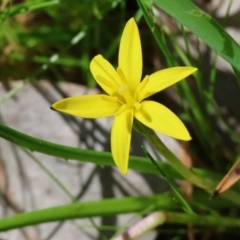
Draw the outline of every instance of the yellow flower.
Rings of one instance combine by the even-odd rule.
[[[132,126],[134,117],[148,127],[169,136],[179,139],[186,140],[190,140],[191,138],[185,126],[177,116],[166,107],[156,102],[144,99],[172,85],[196,71],[198,69],[191,67],[175,67],[159,71],[147,76],[141,82],[142,68],[142,56],[141,45],[138,28],[132,17],[127,23],[124,29],[121,39],[119,53],[119,67],[116,69],[105,59],[100,55],[95,56],[90,63],[90,69],[93,76],[97,82],[108,95],[101,94],[97,95],[89,95],[70,97],[59,101],[53,104],[52,108],[61,112],[85,118],[97,118],[114,116],[114,119],[111,132],[111,149],[114,161],[121,172],[125,175],[127,174]]]

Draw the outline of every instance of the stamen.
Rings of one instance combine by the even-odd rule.
[[[128,90],[127,89],[127,86],[124,84],[122,85],[118,88],[118,92],[120,95],[124,95],[124,91]]]
[[[99,83],[104,85],[112,89],[112,90],[116,90],[117,88],[117,87],[114,83],[110,82],[101,76],[99,75],[97,75],[96,78]]]
[[[124,105],[122,105],[119,109],[114,115],[117,116],[119,115],[127,109],[127,107],[125,103]]]
[[[133,107],[133,98],[131,93],[127,85],[125,84],[121,85],[118,89],[119,96],[119,100],[125,104],[127,104],[128,107]]]
[[[135,93],[134,97],[135,101],[139,101],[139,100],[141,97],[141,93],[149,81],[149,77],[147,74],[142,81],[138,86]]]
[[[139,102],[134,102],[134,106],[137,112],[142,106]]]
[[[118,73],[123,83],[127,84],[127,81],[123,72],[121,68],[118,67],[117,69],[117,73]]]
[[[105,95],[101,95],[101,99],[102,99],[106,101],[113,102],[117,102],[118,100],[118,98],[116,97]]]

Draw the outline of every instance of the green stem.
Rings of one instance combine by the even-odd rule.
[[[35,151],[46,154],[50,156],[58,157],[67,160],[72,159],[83,162],[88,162],[96,164],[102,166],[115,166],[111,153],[107,152],[100,152],[89,150],[71,147],[53,143],[51,142],[45,141],[41,139],[35,138],[25,134],[17,131],[6,126],[7,125],[0,124],[0,137],[9,141],[21,147],[26,148],[33,152]],[[138,171],[150,173],[154,174],[158,174],[158,172],[154,166],[145,158],[130,156],[129,166],[130,168]],[[177,178],[182,177],[168,165],[163,163],[162,166],[163,170],[168,172],[173,178]],[[219,180],[223,177],[219,175],[218,180]]]
[[[36,138],[27,135],[12,129],[4,125],[0,124],[0,137],[27,149],[49,155],[66,159],[72,159],[77,160],[83,162],[88,162],[96,164],[103,166],[115,166],[112,157],[111,153],[105,152],[100,152],[70,147],[49,142]],[[196,179],[207,178],[212,180],[217,181],[221,180],[222,176],[210,171],[193,168],[192,171],[187,168],[179,161],[177,157],[173,154],[164,146],[166,157],[168,160],[168,157],[173,156],[173,165],[171,166],[162,162],[158,163],[163,171],[168,174],[169,177],[173,178],[182,179],[187,178],[181,173],[186,173],[189,181],[195,184]],[[154,174],[159,174],[156,168],[150,163],[148,159],[134,156],[130,156],[129,168],[142,172]],[[230,189],[226,194],[220,195],[237,205],[240,205],[240,195]],[[206,180],[202,180],[203,181],[202,185],[207,182],[207,186],[211,183]],[[159,140],[157,137],[155,137],[156,143],[151,143],[155,146]],[[213,182],[211,188],[207,190],[214,192]],[[144,126],[146,132],[153,131]],[[161,151],[158,146],[156,150]],[[180,166],[181,171],[179,171],[178,166]],[[195,185],[200,187],[198,183]],[[206,189],[203,185],[202,189]],[[198,174],[199,176],[195,175],[194,173]]]
[[[159,160],[158,163],[150,154],[145,148],[146,147],[142,147],[142,148],[144,152],[159,172],[165,179],[169,185],[172,189],[180,203],[182,204],[182,208],[186,213],[190,214],[194,214],[194,212],[189,204],[182,195],[177,188],[174,183],[162,170],[158,164]]]
[[[68,190],[51,172],[36,158],[32,153],[25,149],[21,149],[40,167],[56,184],[60,187],[60,189],[64,191],[69,198],[70,198],[72,202],[76,202],[77,200]]]
[[[59,187],[62,191],[66,193],[66,194],[70,199],[72,203],[77,202],[79,202],[78,201],[64,185],[58,179],[41,163],[41,161],[36,158],[31,152],[27,150],[22,148],[22,149],[37,165],[53,180]],[[101,231],[95,223],[93,219],[91,218],[89,218],[89,220],[92,224],[93,228],[94,228],[98,231],[100,235],[102,235]]]
[[[211,192],[213,189],[213,183],[209,182],[208,181],[206,185],[206,181],[205,181],[196,175],[179,160],[164,144],[158,137],[154,131],[152,131],[152,133],[146,136],[145,136],[152,145],[156,148],[158,152],[164,156],[175,170],[176,170],[187,180],[197,186],[204,189],[209,192]]]
[[[172,212],[167,212],[167,222],[173,223],[186,224],[192,224],[202,226],[208,226],[227,227],[239,227],[240,225],[240,220],[236,218],[233,218],[221,217],[218,215],[205,215],[207,216],[202,215],[188,214]]]
[[[31,212],[22,213],[17,215],[4,218],[0,219],[0,231],[4,231],[16,228],[33,225],[41,223],[66,220],[100,216],[111,216],[119,214],[138,212],[142,211],[142,209],[147,208],[151,205],[155,206],[154,209],[169,209],[173,210],[178,208],[177,205],[172,203],[172,196],[168,194],[163,194],[159,195],[155,195],[148,197],[136,197],[138,198],[131,197],[116,199],[117,198],[99,201],[80,203],[75,203],[67,205],[49,208],[35,211]]]
[[[13,96],[25,86],[29,81],[30,80],[26,79],[24,81],[19,83],[19,84],[4,95],[0,100],[0,105],[9,99]]]
[[[197,175],[190,169],[183,164],[163,143],[152,129],[150,129],[138,121],[136,119],[134,122],[134,128],[148,140],[157,150],[162,156],[166,158],[172,167],[184,178],[196,186],[205,190],[210,193],[214,192],[215,186],[215,185],[213,181],[204,179]],[[222,196],[224,197],[224,198],[232,201],[239,205],[240,205],[240,195],[232,191],[228,191],[228,194]]]
[[[205,140],[208,139],[209,135],[213,137],[215,136],[211,126],[211,122],[207,121],[206,120],[206,115],[201,108],[186,81],[183,80],[179,82],[179,86],[183,92],[185,97],[187,101],[191,107],[191,111],[193,115],[192,121],[195,121],[200,129],[202,130],[199,131]],[[170,67],[177,66],[178,64],[171,53],[168,46],[166,44],[165,40],[156,27],[155,24],[152,19],[149,15],[149,9],[151,9],[152,8],[148,1],[138,0],[137,1],[143,13],[143,15],[151,31],[161,50],[166,58],[167,62],[167,65]],[[200,137],[201,145],[202,143],[205,150],[206,148],[205,143]],[[212,152],[211,147],[210,145],[210,149],[208,148],[207,152]],[[197,81],[200,82],[199,77],[197,77]]]
[[[143,12],[143,14],[148,25],[157,42],[161,49],[163,53],[166,58],[166,60],[168,64],[168,66],[174,66],[175,64],[175,62],[169,49],[166,45],[165,41],[163,37],[158,30],[150,17],[148,11],[146,4],[146,2],[144,2],[141,0],[137,0],[138,4],[140,8]]]

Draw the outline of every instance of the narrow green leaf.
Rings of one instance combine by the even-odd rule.
[[[148,197],[130,197],[118,199],[110,199],[98,201],[81,203],[77,203],[61,206],[28,212],[0,219],[0,231],[5,231],[11,229],[42,223],[72,219],[92,217],[101,216],[111,216],[119,214],[130,213],[138,213],[144,209],[149,207],[150,205],[154,206],[153,210],[157,209],[170,210],[175,210],[180,208],[177,205],[172,203],[172,197],[168,194],[164,194],[160,195],[155,195]]]
[[[35,138],[22,133],[12,129],[4,125],[0,124],[0,137],[5,139],[22,147],[31,150],[29,151],[34,151],[46,154],[52,156],[59,157],[67,160],[71,159],[80,161],[93,163],[102,166],[115,166],[111,153],[107,152],[100,152],[89,150],[71,147],[53,143],[45,141],[41,139]],[[148,173],[157,174],[159,173],[153,166],[146,158],[131,156],[130,159],[129,167],[135,170]],[[170,165],[163,163],[162,167],[171,177],[176,178],[182,178]],[[221,178],[219,176],[218,180]]]
[[[168,213],[168,217],[167,221],[172,223],[187,224],[192,224],[200,226],[212,226],[234,228],[239,228],[240,224],[239,219],[235,218],[223,217],[216,215],[204,215],[190,214],[178,213],[172,212],[174,213],[169,212],[171,213]]]
[[[179,210],[179,206],[172,203],[172,196],[168,194],[162,194],[160,195],[155,195],[148,197],[128,197],[120,199],[109,199],[98,201],[81,203],[77,203],[55,207],[23,213],[0,219],[0,231],[6,231],[12,229],[43,223],[73,219],[77,219],[89,217],[106,216],[110,216],[128,213],[137,213],[141,216],[141,211],[152,206],[152,211],[161,209],[161,211],[172,210]],[[221,217],[215,214],[209,215],[203,215],[187,214],[171,212],[165,212],[168,216],[168,222],[184,224],[191,223],[198,225],[213,225],[229,227],[238,227],[240,223],[238,219]]]
[[[185,26],[192,32],[201,39],[212,49],[218,54],[222,57],[233,66],[236,71],[240,71],[240,50],[239,46],[233,38],[216,22],[213,18],[202,11],[194,5],[192,1],[188,0],[183,0],[179,1],[173,0],[154,0],[155,4],[180,23]]]
[[[52,58],[41,56],[37,56],[33,57],[33,61],[35,62],[47,64],[51,64],[67,66],[71,67],[76,66],[81,67],[82,65],[79,59],[75,59],[68,57],[65,58],[61,57],[61,58],[56,55],[53,57],[57,56],[56,58],[50,57]]]
[[[194,212],[191,207],[188,203],[184,198],[177,188],[174,183],[164,172],[159,165],[158,166],[159,161],[157,162],[146,149],[143,145],[142,148],[147,157],[148,157],[159,172],[165,179],[169,185],[172,189],[176,196],[179,201],[181,202],[183,210],[187,213],[190,214],[194,214]]]
[[[214,138],[214,134],[212,131],[210,123],[208,122],[206,118],[206,114],[201,112],[202,110],[195,98],[192,91],[188,85],[186,81],[181,81],[177,84],[179,84],[180,88],[184,93],[184,95],[187,101],[191,106],[191,111],[193,115],[189,114],[191,118],[191,124],[193,128],[199,130],[199,128],[201,129],[198,133],[199,139],[204,148],[208,152],[210,151],[204,140],[204,139],[208,139],[209,135],[213,136]],[[143,13],[143,15],[150,29],[158,44],[166,59],[167,63],[169,67],[175,66],[179,65],[178,64],[171,53],[167,44],[163,36],[163,34],[160,34],[159,30],[157,29],[153,20],[149,15],[149,6],[146,1],[142,0],[137,0],[138,3]]]
[[[88,162],[96,164],[102,166],[115,166],[112,157],[111,153],[107,152],[100,152],[89,150],[71,147],[53,143],[36,138],[30,136],[12,129],[5,125],[0,124],[0,137],[13,143],[19,146],[27,149],[45,154],[56,157],[62,158],[66,160],[70,159],[84,162]],[[134,156],[130,156],[129,168],[142,172],[154,174],[159,174],[155,167],[151,164],[147,158],[138,157]],[[196,168],[192,170],[200,176],[204,177],[202,178],[210,177],[218,182],[223,176],[213,172]],[[170,165],[166,163],[160,162],[161,169],[166,173],[167,173],[169,177],[174,178],[182,179],[182,176],[173,169]]]
[[[0,137],[5,139],[22,147],[29,149],[30,151],[34,151],[46,154],[52,156],[63,158],[66,160],[71,159],[80,161],[93,163],[102,166],[114,166],[111,153],[105,152],[99,152],[71,147],[66,146],[53,143],[29,136],[20,132],[14,130],[4,125],[0,124]],[[130,156],[129,167],[130,168],[141,172],[155,174],[159,174],[155,167],[147,160],[149,159],[134,156]],[[213,172],[199,169],[194,169],[193,167],[192,171],[198,175],[199,177],[217,180],[219,181],[222,177]],[[161,163],[161,167],[163,171],[167,173],[169,177],[174,178],[183,179],[183,176],[176,172],[169,164]],[[240,196],[235,191],[229,190],[227,194],[223,194],[222,197],[236,204],[240,204],[238,200]]]
[[[28,1],[24,3],[18,4],[14,6],[9,7],[11,8],[7,8],[0,14],[0,18],[1,22],[3,20],[7,17],[11,17],[18,14],[22,14],[31,11],[48,7],[61,3],[60,2],[59,0],[54,0],[52,1]]]
[[[70,159],[84,162],[88,162],[96,164],[102,166],[115,166],[112,157],[111,153],[107,152],[99,152],[95,151],[71,147],[50,142],[30,136],[15,130],[5,125],[0,124],[0,137],[17,145],[24,148],[28,149],[33,152],[35,151],[52,156],[62,158],[66,160]],[[134,170],[147,173],[155,174],[155,175],[159,174],[155,167],[151,164],[147,158],[140,157],[134,156],[130,156],[129,167]],[[193,168],[192,171],[203,178],[210,178],[216,181],[220,181],[223,176],[214,172],[195,168]],[[160,168],[172,178],[182,179],[182,176],[178,173],[167,163],[159,162]]]

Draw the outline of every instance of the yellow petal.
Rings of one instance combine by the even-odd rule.
[[[129,157],[130,147],[131,136],[133,120],[133,110],[131,109],[127,109],[122,113],[114,118],[111,134],[111,147],[113,158],[117,167],[118,167],[122,174],[125,175],[127,174]]]
[[[138,93],[138,98],[137,96],[138,101],[140,101],[164,89],[172,85],[185,78],[196,71],[197,69],[198,68],[190,67],[171,67],[173,68],[169,68],[162,70],[158,71],[149,76],[149,80],[148,78],[146,78],[142,81],[138,87],[140,89],[141,89]],[[142,85],[146,85],[143,88]]]
[[[104,95],[85,95],[81,96],[78,96],[66,98],[54,103],[52,106],[53,109],[64,113],[85,118],[97,118],[113,116],[121,106],[117,101],[117,98]]]
[[[144,101],[140,104],[142,105],[140,109],[141,110],[136,111],[135,116],[137,119],[145,125],[152,129],[169,136],[177,139],[186,140],[190,140],[191,138],[188,132],[188,131],[182,122],[174,113],[164,106],[163,105],[153,101]]]
[[[119,51],[119,66],[123,72],[128,84],[131,91],[134,96],[134,94],[135,90],[141,79],[142,71],[142,54],[140,38],[138,28],[133,18],[131,18],[127,23],[124,29],[121,39]]]
[[[100,55],[96,55],[92,60],[90,64],[90,68],[91,72],[95,79],[98,83],[103,89],[104,91],[110,95],[114,94],[112,93],[118,90],[118,87],[122,85],[121,79],[120,78],[113,66],[105,59]]]

